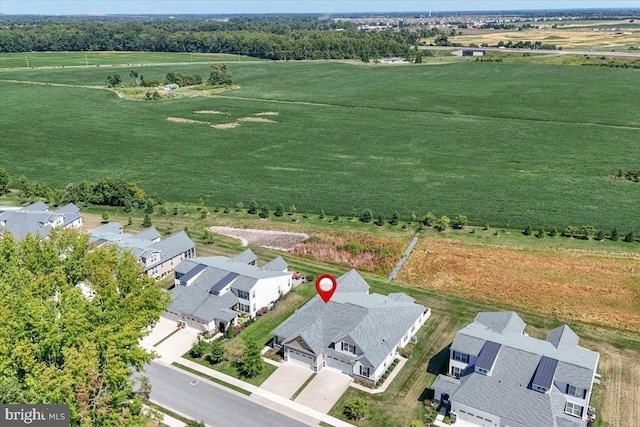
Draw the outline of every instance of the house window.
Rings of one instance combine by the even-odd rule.
[[[360,368],[360,375],[364,377],[369,377],[370,375],[370,368],[361,365]]]
[[[244,312],[249,312],[250,310],[250,306],[245,304],[240,303],[238,304],[239,308],[239,311]]]
[[[488,374],[488,370],[487,370],[483,368],[478,368],[475,370],[479,373],[486,375]]]
[[[256,296],[256,294],[255,289],[252,293],[252,298],[255,298]]]
[[[249,293],[245,291],[239,290],[238,291],[238,298],[248,300],[249,298]]]
[[[254,302],[253,307],[253,311],[256,311],[256,305]]]
[[[341,345],[342,352],[343,351],[351,353],[356,354],[356,351],[355,346],[344,342],[342,342]]]
[[[567,388],[567,394],[571,396],[574,396],[579,398],[583,398],[584,396],[584,389],[576,387],[572,385],[568,385]]]
[[[460,367],[452,366],[451,373],[454,378],[460,378],[462,371],[462,370]]]
[[[571,402],[567,402],[565,408],[565,413],[578,417],[582,418],[583,408],[583,407],[577,404]]]
[[[469,355],[462,353],[454,351],[453,354],[453,359],[464,363],[468,363],[469,361]]]
[[[543,393],[545,393],[549,390],[546,388],[541,386],[535,385],[533,385],[532,388],[534,390]]]

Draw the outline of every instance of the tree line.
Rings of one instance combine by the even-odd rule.
[[[366,53],[370,56],[400,56],[406,54],[411,44],[417,40],[417,34],[406,30],[398,32],[391,30],[376,32],[359,31],[346,23],[341,27],[323,20],[304,18],[287,20],[253,19],[247,17],[226,22],[179,19],[150,19],[88,20],[67,18],[35,20],[33,24],[17,23],[0,27],[0,52],[59,51],[134,51],[212,53],[239,53],[255,57],[269,59],[332,59],[359,58]]]

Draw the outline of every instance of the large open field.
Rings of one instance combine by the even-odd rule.
[[[104,86],[106,75],[119,72],[127,83],[129,68],[109,67],[13,70],[0,72],[0,163],[15,177],[23,174],[59,188],[72,181],[114,176],[137,181],[142,187],[169,200],[194,201],[201,197],[210,205],[234,205],[238,200],[298,206],[299,212],[325,210],[329,215],[370,208],[389,217],[396,208],[403,216],[431,211],[439,215],[468,215],[470,223],[500,225],[504,227],[590,225],[598,228],[640,231],[640,186],[636,183],[606,178],[620,169],[636,169],[640,163],[640,74],[638,70],[517,64],[475,63],[394,67],[321,62],[241,62],[229,64],[239,88],[214,96],[143,102],[120,99],[115,92],[80,86]],[[148,79],[162,78],[168,71],[208,76],[208,64],[132,66]],[[42,85],[7,82],[11,80],[46,83]],[[219,111],[227,114],[205,114],[201,111]],[[47,83],[70,84],[56,87]]]

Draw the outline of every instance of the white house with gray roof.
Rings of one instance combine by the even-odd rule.
[[[550,331],[545,341],[524,334],[525,322],[514,312],[482,312],[477,315],[474,322],[459,331],[450,347],[449,376],[440,375],[433,384],[434,399],[447,408],[463,425],[489,427],[586,427],[589,423],[588,406],[592,391],[599,359],[599,353],[578,346],[579,338],[568,326],[564,325]]]
[[[245,313],[254,318],[261,309],[268,308],[283,295],[292,289],[292,273],[288,271],[288,264],[279,256],[261,267],[257,267],[257,256],[249,249],[231,258],[222,256],[202,257],[182,261],[175,269],[175,286],[172,292],[173,302],[163,314],[163,317],[178,321],[201,331],[218,331],[223,332],[231,325],[235,323],[237,317]]]
[[[174,268],[184,259],[195,257],[196,253],[194,242],[182,231],[163,239],[154,227],[148,228],[136,234],[124,233],[122,225],[116,222],[112,222],[90,231],[90,242],[97,246],[104,244],[114,244],[123,249],[131,251],[141,264],[148,275],[157,279],[164,277],[173,272]]]
[[[4,208],[0,209],[0,231],[11,233],[15,240],[19,241],[25,238],[28,233],[43,238],[47,236],[53,228],[60,227],[66,229],[76,229],[82,227],[82,219],[79,208],[71,203],[50,212],[48,205],[40,201],[25,207],[16,209]]]
[[[283,353],[285,360],[319,371],[326,366],[339,369],[349,375],[375,382],[383,375],[389,365],[397,358],[399,349],[407,345],[411,339],[430,316],[430,309],[415,303],[414,299],[403,293],[393,293],[386,296],[378,294],[369,294],[369,285],[354,269],[337,279],[337,289],[329,302],[325,304],[317,295],[273,331],[273,347]]]

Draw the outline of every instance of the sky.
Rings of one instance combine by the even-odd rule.
[[[299,0],[295,1],[287,0],[0,0],[0,13],[7,14],[73,15],[80,14],[218,14],[243,13],[328,13],[373,12],[432,11],[489,10],[555,9],[602,8],[615,8],[619,7],[640,8],[639,0],[445,0],[429,0],[421,1],[389,0],[385,1],[373,0]]]

